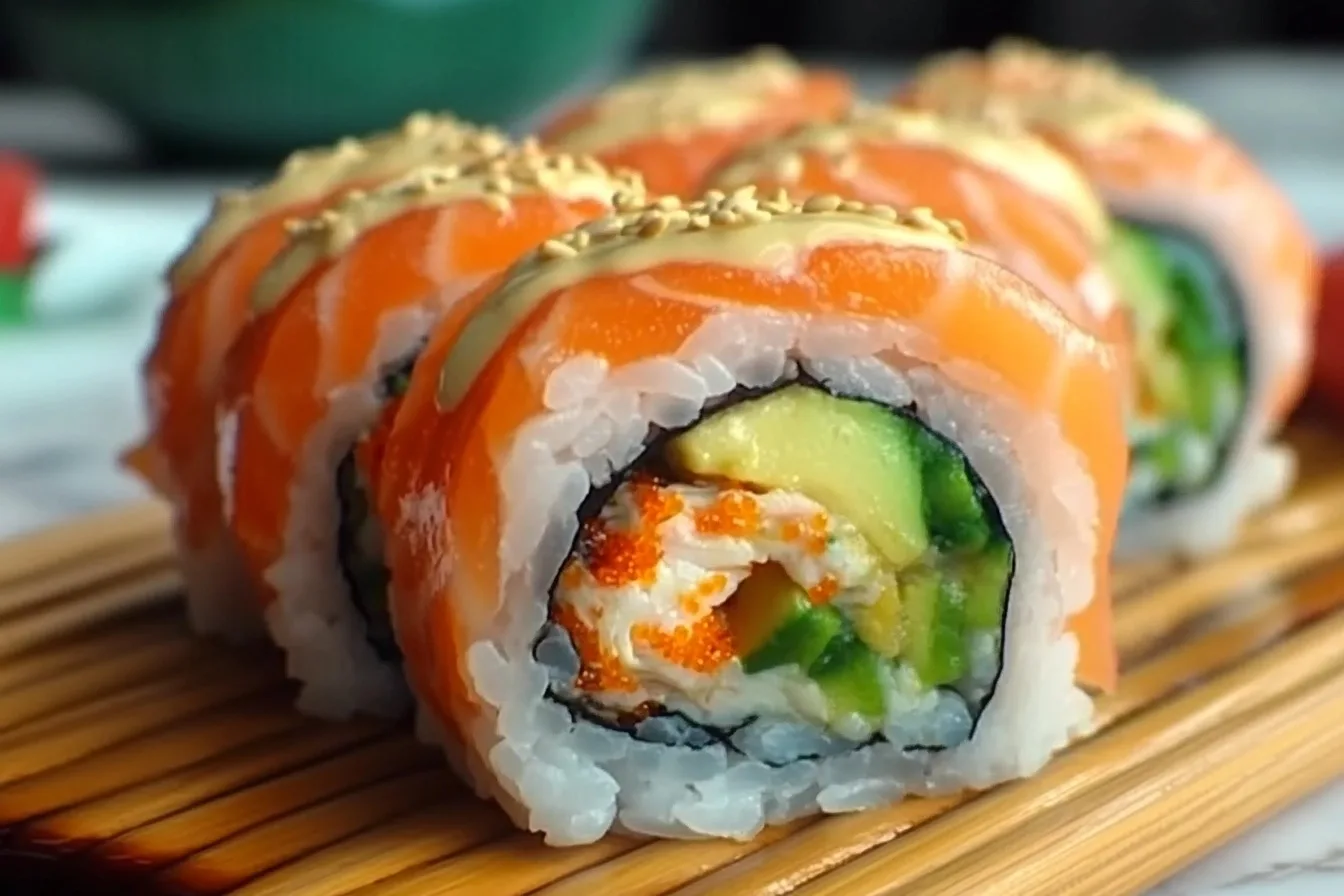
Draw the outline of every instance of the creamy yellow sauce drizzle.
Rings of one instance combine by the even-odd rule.
[[[463,163],[496,153],[508,146],[507,138],[495,129],[475,127],[450,116],[417,113],[407,118],[399,129],[362,139],[346,138],[330,147],[296,151],[283,163],[274,179],[252,189],[225,191],[218,196],[209,219],[167,273],[172,289],[180,292],[201,274],[242,232],[262,218],[292,206],[322,199],[346,185],[394,177],[409,169],[431,161],[446,164]]]
[[[509,276],[470,318],[447,355],[439,377],[438,403],[444,411],[454,408],[490,359],[513,331],[547,296],[595,276],[634,272],[673,262],[710,262],[742,268],[774,269],[819,246],[843,242],[954,250],[963,244],[964,232],[958,223],[939,220],[926,208],[900,214],[893,209],[821,195],[798,205],[784,196],[758,202],[751,187],[726,198],[715,190],[705,200],[683,208],[670,197],[653,206],[627,210],[574,231],[564,239],[549,241],[514,267]]]
[[[502,212],[508,211],[510,197],[542,193],[569,200],[592,199],[609,204],[617,191],[642,196],[644,187],[638,175],[627,171],[610,172],[592,157],[543,152],[531,142],[463,166],[429,164],[373,191],[352,193],[332,208],[291,226],[291,241],[259,278],[252,296],[254,311],[264,311],[278,302],[323,261],[342,254],[365,233],[393,219],[416,209],[448,205],[468,199],[482,199]]]
[[[787,89],[803,76],[803,70],[788,55],[771,48],[762,48],[744,56],[710,62],[681,64],[658,69],[610,88],[596,98],[589,119],[555,138],[554,144],[573,151],[596,152],[653,135],[683,136],[701,129],[727,129],[741,125],[758,115],[773,95]]]
[[[1028,126],[1054,129],[1083,144],[1105,144],[1146,128],[1163,130],[1192,139],[1204,137],[1212,128],[1200,113],[1166,96],[1145,81],[1125,73],[1104,56],[1057,52],[1026,41],[1009,39],[997,42],[984,55],[965,51],[946,54],[927,63],[917,73],[913,84],[922,103],[944,111],[988,115],[1020,121]]]
[[[808,124],[777,140],[766,142],[743,153],[717,177],[718,185],[727,190],[752,182],[766,171],[793,181],[801,174],[801,162],[795,162],[799,152],[816,152],[839,158],[838,166],[843,167],[843,157],[865,142],[892,142],[942,148],[1005,176],[1062,207],[1075,218],[1097,244],[1104,243],[1109,236],[1109,219],[1104,204],[1080,170],[1065,156],[1023,128],[980,118],[956,118],[925,111],[897,109],[859,104],[840,122]]]

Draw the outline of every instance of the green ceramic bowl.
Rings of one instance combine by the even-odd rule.
[[[161,147],[230,154],[264,155],[388,126],[415,109],[444,109],[478,122],[506,123],[532,111],[586,75],[622,63],[643,35],[653,5],[650,0],[0,0],[15,30],[19,48],[40,76],[79,88],[124,114],[143,135]]]

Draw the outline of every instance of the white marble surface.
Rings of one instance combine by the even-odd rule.
[[[137,363],[150,339],[162,296],[155,276],[205,210],[216,183],[169,186],[157,183],[73,181],[56,183],[43,214],[64,247],[38,288],[43,320],[33,327],[0,332],[0,538],[10,537],[145,494],[137,482],[114,469],[114,455],[138,433],[143,419],[136,387]],[[1174,91],[1200,103],[1281,179],[1323,242],[1344,243],[1344,70],[1344,62],[1316,59],[1287,64],[1271,57],[1211,60],[1161,69],[1161,80]],[[1209,856],[1152,891],[1163,896],[1227,893],[1242,896],[1344,894],[1344,781],[1323,790]],[[885,71],[863,75],[871,90],[884,92],[895,74]],[[34,126],[33,106],[21,116],[46,144],[60,128]],[[0,98],[0,134],[6,133],[6,107]],[[125,136],[104,130],[112,142]]]

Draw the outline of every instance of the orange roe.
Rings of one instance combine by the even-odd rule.
[[[835,597],[839,590],[839,583],[834,575],[826,574],[818,583],[808,590],[808,596],[813,605],[820,605],[828,602]]]
[[[757,534],[761,527],[761,514],[759,504],[753,496],[741,491],[725,491],[718,496],[712,504],[695,512],[695,521],[696,530],[702,534],[735,537],[745,537]]]
[[[639,511],[641,522],[647,527],[654,527],[680,514],[684,508],[684,503],[681,497],[673,491],[663,488],[659,482],[650,478],[639,478],[631,482],[632,497]]]
[[[704,599],[709,598],[720,592],[727,586],[728,580],[726,575],[721,573],[713,573],[703,579],[695,586],[683,592],[679,597],[679,606],[687,615],[698,616],[701,611],[701,603]]]
[[[560,604],[553,607],[551,616],[554,622],[568,632],[580,659],[580,669],[574,685],[580,690],[591,692],[634,692],[637,688],[637,681],[613,651],[604,650],[596,631],[585,623],[571,606]]]
[[[618,587],[635,582],[645,586],[652,586],[656,580],[657,566],[662,557],[662,547],[656,533],[643,526],[633,532],[613,530],[600,520],[593,520],[585,528],[583,546],[589,572],[598,583],[607,587]]]
[[[791,543],[801,543],[808,553],[818,555],[825,552],[829,539],[828,530],[829,520],[825,512],[817,512],[806,520],[792,519],[785,522],[782,527],[782,539]]]
[[[716,610],[689,625],[680,625],[670,629],[660,628],[649,623],[640,623],[632,628],[632,637],[636,643],[646,646],[667,660],[690,670],[703,674],[712,673],[734,658],[736,654],[730,630],[722,612]]]
[[[661,542],[656,531],[660,524],[680,513],[685,505],[678,494],[662,487],[655,479],[641,478],[630,482],[632,497],[640,516],[634,531],[614,530],[599,518],[586,523],[582,543],[588,569],[598,583],[609,588],[634,583],[652,587],[656,580],[657,566],[663,555]]]

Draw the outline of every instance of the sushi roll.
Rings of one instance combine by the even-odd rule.
[[[1101,192],[1116,221],[1110,263],[1132,322],[1136,404],[1131,424],[1132,464],[1119,556],[1175,552],[1196,556],[1229,544],[1247,514],[1284,494],[1294,475],[1294,456],[1273,439],[1301,394],[1310,364],[1310,344],[1319,273],[1311,238],[1287,201],[1250,159],[1204,117],[1099,58],[1055,52],[1021,41],[1004,41],[983,54],[958,53],[930,61],[900,95],[901,102],[925,108],[1009,118],[1035,130],[1075,160]]]
[[[1109,218],[1100,198],[1074,163],[1026,130],[977,118],[955,119],[921,111],[859,104],[838,121],[803,125],[784,136],[747,147],[714,176],[714,185],[727,192],[754,183],[762,193],[785,188],[797,201],[826,194],[903,208],[927,207],[963,224],[972,249],[1005,265],[1034,284],[1076,323],[1098,334],[1127,359],[1129,332],[1106,262],[1111,233]]]
[[[665,67],[616,85],[565,113],[541,132],[544,141],[565,150],[592,154],[609,165],[630,168],[642,174],[650,191],[687,197],[703,189],[705,176],[723,158],[749,141],[771,136],[804,121],[834,117],[848,107],[852,94],[848,79],[835,71],[808,71],[782,52],[764,47],[742,57]]]
[[[583,226],[523,257],[467,317],[441,322],[418,363],[384,450],[376,501],[386,525],[394,626],[428,732],[482,794],[496,797],[518,824],[557,845],[591,842],[610,830],[665,837],[750,837],[767,825],[814,813],[860,810],[912,795],[956,791],[1033,773],[1092,715],[1088,688],[1112,687],[1116,673],[1106,573],[1126,472],[1122,383],[1110,352],[1020,277],[967,249],[956,229],[933,216],[831,198],[757,200],[751,188],[686,204],[666,197]]]
[[[256,278],[287,242],[286,221],[317,210],[351,188],[365,188],[401,175],[422,162],[458,163],[496,152],[506,144],[500,133],[471,126],[450,117],[419,114],[409,117],[398,130],[361,140],[347,139],[329,148],[297,151],[281,167],[274,178],[252,189],[221,193],[210,216],[167,273],[170,297],[142,372],[150,431],[141,443],[128,451],[123,460],[174,506],[177,549],[185,580],[188,612],[194,628],[202,632],[241,636],[260,631],[247,577],[223,523],[216,473],[215,411],[225,354],[251,317],[251,294]]]
[[[388,620],[380,525],[370,506],[368,485],[377,472],[377,437],[362,438],[385,411],[391,416],[427,334],[439,318],[526,251],[557,234],[610,212],[615,194],[638,196],[638,177],[610,173],[591,158],[545,153],[527,143],[471,165],[422,167],[384,187],[356,194],[291,228],[290,243],[258,278],[253,297],[255,320],[236,342],[227,359],[219,411],[220,487],[227,524],[257,585],[269,635],[286,653],[288,674],[302,684],[298,706],[311,714],[338,718],[356,712],[397,714],[407,707],[398,651]]]

